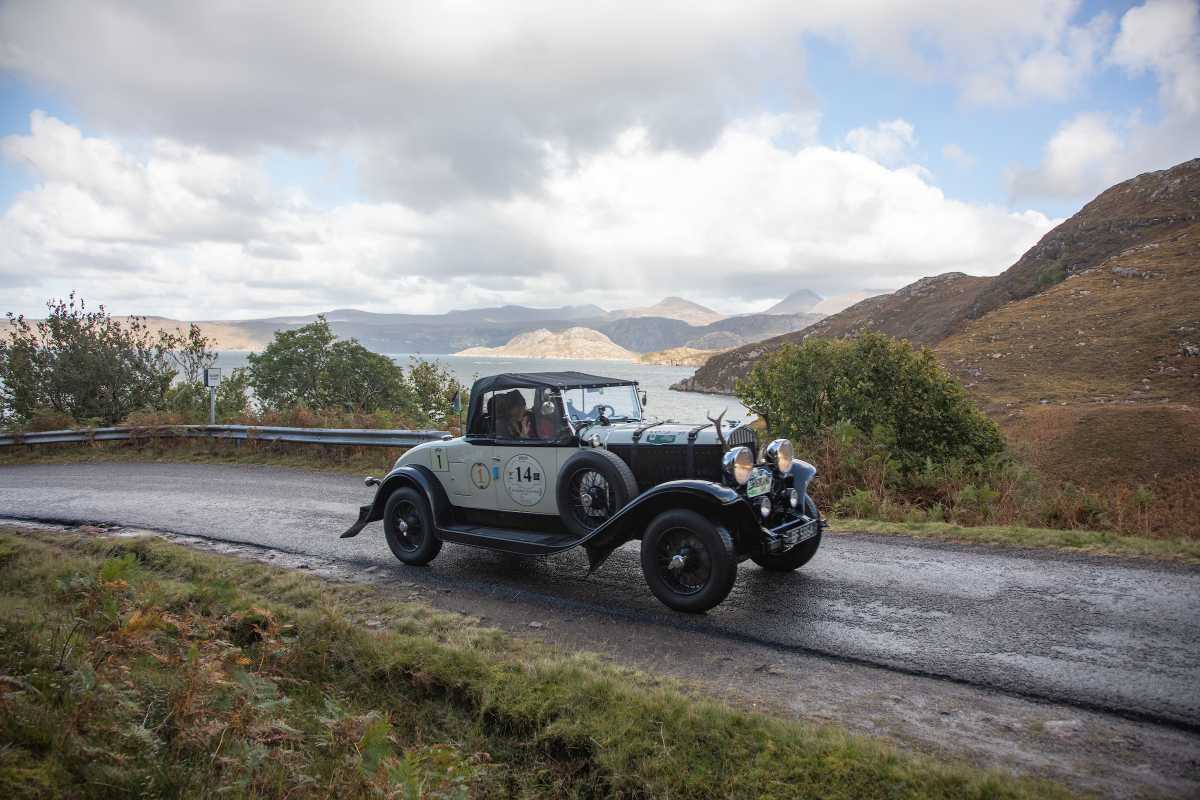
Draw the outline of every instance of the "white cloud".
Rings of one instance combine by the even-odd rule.
[[[767,114],[723,128],[711,148],[696,153],[659,147],[646,127],[627,128],[609,148],[575,159],[553,148],[546,154],[549,176],[536,190],[504,198],[468,198],[427,210],[392,202],[355,202],[320,209],[285,187],[274,186],[258,158],[220,156],[163,138],[136,149],[89,136],[51,117],[35,116],[30,135],[3,139],[3,152],[34,167],[40,184],[21,194],[0,220],[0,281],[12,306],[34,312],[47,296],[78,288],[90,300],[107,302],[114,310],[195,318],[292,313],[349,305],[375,310],[425,312],[503,302],[549,305],[577,301],[619,307],[678,292],[729,311],[755,308],[798,280],[827,295],[863,288],[897,287],[924,275],[950,270],[995,274],[1013,262],[1053,224],[1037,212],[1018,213],[950,200],[912,168],[890,169],[862,155],[813,145],[810,118]]]
[[[624,0],[601,4],[543,0],[506,4],[358,2],[272,4],[42,0],[36,3],[0,3],[0,67],[51,88],[95,126],[119,136],[158,136],[224,153],[258,153],[277,147],[294,153],[354,154],[369,195],[428,208],[468,195],[502,198],[535,189],[551,167],[545,160],[548,150],[573,158],[604,151],[622,131],[641,126],[656,144],[697,154],[711,145],[730,122],[749,114],[765,92],[788,99],[796,113],[812,110],[813,97],[805,82],[803,37],[819,36],[844,44],[872,65],[957,87],[969,100],[990,103],[1067,95],[1090,68],[1104,20],[1076,24],[1079,0],[1020,0],[972,5],[936,0],[903,3],[763,0],[710,4],[670,0],[650,4]]]
[[[1106,116],[1101,114],[1080,114],[1061,126],[1046,145],[1043,160],[1037,169],[1015,171],[1011,178],[1011,191],[1020,196],[1076,197],[1094,192],[1095,186],[1110,185],[1123,177],[1115,158],[1122,149],[1122,139],[1112,128]]]
[[[956,143],[950,143],[943,146],[942,151],[943,156],[957,166],[964,169],[969,169],[975,165],[976,159]]]
[[[853,129],[846,135],[846,142],[853,151],[886,165],[896,165],[906,162],[917,142],[913,125],[902,118],[880,122],[873,128],[862,127]]]
[[[1094,70],[1102,53],[1111,39],[1112,19],[1106,14],[1099,14],[1084,25],[1065,25],[1057,40],[1049,39],[1037,50],[1016,60],[1012,91],[1016,96],[1056,100],[1064,100],[1079,89]]]
[[[1200,7],[1192,0],[1151,0],[1144,5],[1131,9],[1122,17],[1120,31],[1112,49],[1111,60],[1134,73],[1149,70],[1157,76],[1164,106],[1177,114],[1194,114],[1200,111]]]
[[[1085,112],[1076,115],[1061,126],[1045,146],[1042,161],[1034,167],[1014,167],[1008,172],[1009,186],[1013,199],[1052,198],[1083,202],[1117,182],[1147,171],[1166,168],[1197,156],[1196,142],[1200,140],[1200,12],[1192,0],[1152,0],[1128,10],[1123,16],[1108,60],[1134,73],[1150,71],[1158,82],[1161,112],[1156,120],[1148,121],[1140,109],[1122,117],[1109,112]]]

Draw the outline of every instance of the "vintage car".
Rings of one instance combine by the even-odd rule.
[[[366,485],[377,487],[373,501],[361,507],[357,522],[341,536],[354,537],[370,522],[383,519],[386,542],[399,560],[412,565],[429,564],[447,541],[523,555],[549,555],[582,545],[594,572],[616,548],[640,539],[642,573],[655,597],[674,610],[699,613],[721,603],[733,588],[739,562],[748,558],[767,570],[790,571],[808,563],[819,547],[823,523],[807,489],[817,470],[794,457],[791,442],[778,438],[759,450],[754,428],[717,419],[694,425],[644,418],[645,395],[636,382],[572,372],[506,373],[477,380],[470,393],[464,436],[421,444],[406,452],[383,479],[367,477]]]

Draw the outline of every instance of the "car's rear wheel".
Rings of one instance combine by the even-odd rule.
[[[385,538],[393,554],[404,563],[412,565],[425,565],[437,556],[442,546],[434,531],[431,514],[425,497],[413,488],[404,487],[396,490],[389,497],[385,506],[384,517]]]
[[[769,571],[783,572],[795,570],[803,566],[813,558],[818,550],[821,542],[822,535],[819,531],[816,536],[795,545],[782,553],[768,554],[755,554],[751,556],[752,560],[762,568]],[[819,514],[811,498],[806,496],[805,501],[805,513],[812,518],[819,519]]]
[[[639,492],[632,472],[622,459],[610,451],[602,449],[579,450],[567,460],[560,471],[557,489],[557,503],[564,525],[575,536],[583,537],[609,520]]]
[[[674,510],[664,512],[655,517],[643,536],[641,548],[641,561],[644,576],[653,594],[663,603],[674,610],[693,613],[703,612],[721,603],[732,589],[737,574],[737,557],[732,539],[728,531],[715,525],[698,513],[688,510]]]

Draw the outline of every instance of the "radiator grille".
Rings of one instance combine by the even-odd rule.
[[[750,448],[756,460],[758,455],[757,450],[757,437],[755,431],[751,428],[747,426],[740,426],[730,432],[727,437],[728,442],[730,446],[746,446]]]
[[[695,475],[688,474],[687,445],[654,445],[638,444],[636,458],[632,454],[634,445],[610,445],[608,449],[631,466],[641,492],[658,484],[673,480],[692,478],[720,482],[722,449],[715,445],[696,445],[695,450]]]

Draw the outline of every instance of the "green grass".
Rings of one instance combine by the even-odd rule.
[[[1047,529],[1016,526],[967,526],[937,522],[895,522],[853,518],[838,518],[831,521],[831,532],[836,533],[861,532],[910,536],[916,538],[1018,548],[1052,549],[1102,555],[1167,560],[1200,565],[1200,539],[1161,539],[1122,535],[1104,531]]]
[[[314,577],[148,539],[116,539],[0,529],[0,792],[9,797],[217,796],[238,797],[442,797],[1051,798],[1068,796],[1058,787],[903,753],[832,727],[817,727],[749,713],[685,694],[672,683],[580,655],[561,656],[542,643],[514,639],[420,605],[395,601],[375,588],[327,585]]]

